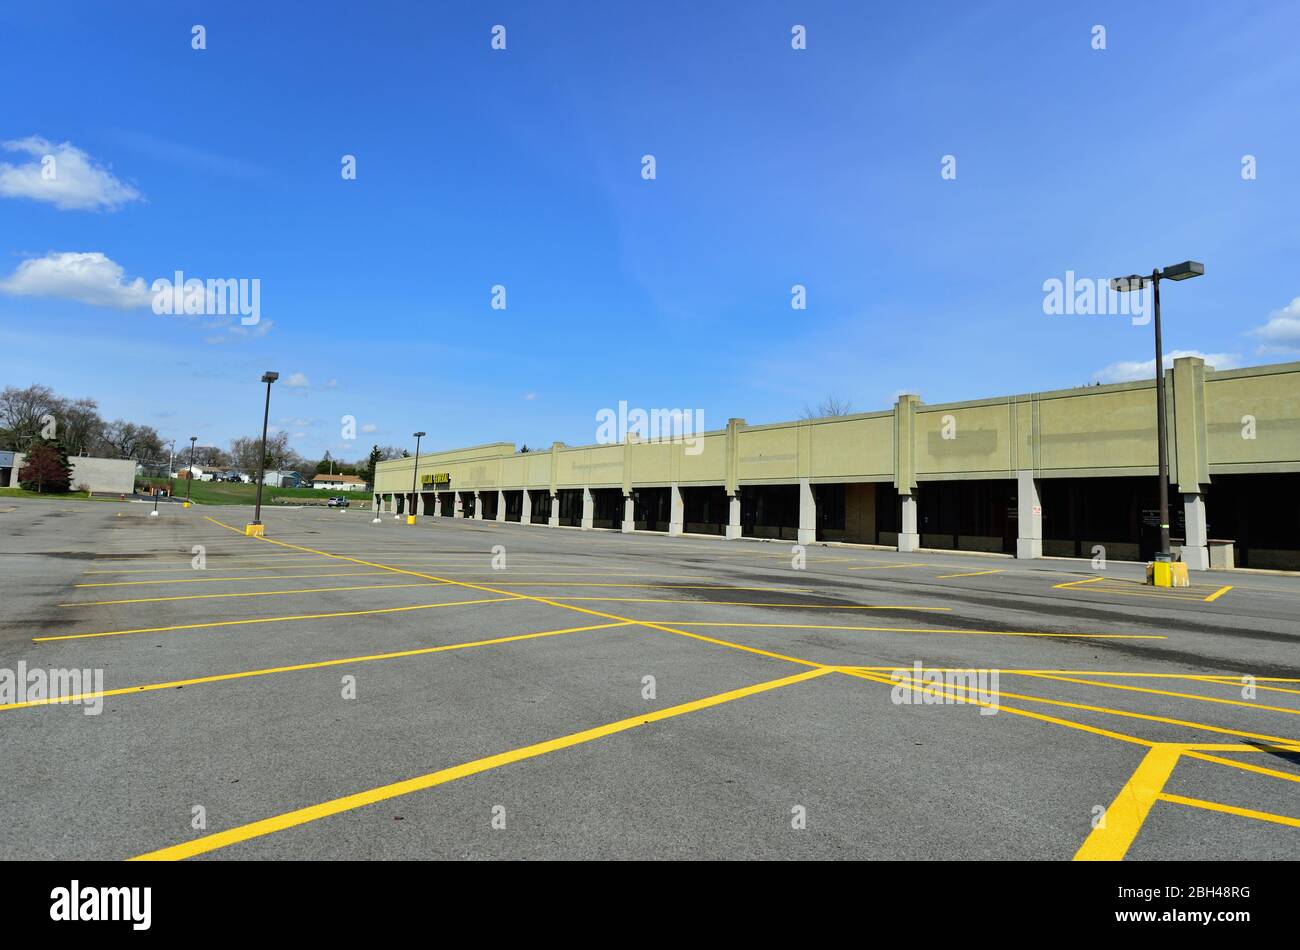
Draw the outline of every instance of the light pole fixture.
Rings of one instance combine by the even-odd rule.
[[[420,441],[427,433],[423,431],[418,431],[412,434],[416,439],[416,448],[413,467],[412,482],[411,506],[407,519],[407,524],[415,524],[416,499],[417,495],[417,478],[420,448]]]
[[[280,376],[277,372],[267,371],[260,380],[266,384],[264,416],[259,458],[259,472],[257,484],[255,515],[253,522],[246,527],[246,535],[261,537],[264,531],[260,516],[265,469],[267,431],[269,419],[269,405],[271,386]]]
[[[1111,279],[1110,286],[1114,292],[1139,291],[1149,285],[1153,287],[1154,317],[1156,401],[1157,405],[1158,472],[1160,547],[1155,560],[1162,562],[1170,562],[1170,519],[1169,514],[1167,433],[1161,321],[1160,284],[1161,279],[1180,281],[1205,274],[1204,264],[1196,261],[1186,261],[1153,271],[1150,276],[1135,275]]]
[[[190,436],[191,446],[191,454],[188,474],[186,498],[185,503],[187,507],[190,505],[192,483],[194,479],[194,461],[197,436]]]

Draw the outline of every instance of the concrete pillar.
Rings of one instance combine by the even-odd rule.
[[[582,490],[582,498],[581,529],[586,530],[592,529],[594,525],[594,499],[591,491],[588,487],[584,486]]]
[[[1187,565],[1189,570],[1209,570],[1209,554],[1207,542],[1207,526],[1204,500],[1202,494],[1183,494],[1185,529],[1185,540],[1180,559]]]
[[[560,508],[558,493],[550,495],[551,504],[550,515],[548,521],[549,526],[559,526]]]
[[[504,522],[506,519],[506,497],[504,491],[498,490],[497,495],[496,522]]]
[[[629,494],[624,496],[623,519],[621,529],[623,533],[632,533],[635,529],[635,504],[632,496]]]
[[[742,537],[741,518],[741,500],[738,493],[729,496],[729,516],[725,534],[726,539],[738,539]]]
[[[522,493],[521,524],[527,524],[531,523],[531,495],[529,489],[524,489]]]
[[[1042,511],[1038,480],[1033,477],[1033,471],[1023,470],[1017,473],[1017,514],[1018,532],[1016,557],[1020,559],[1042,558]]]
[[[804,545],[814,543],[816,539],[816,508],[815,499],[810,482],[807,478],[800,478],[799,483],[799,518],[797,534],[797,544]]]
[[[670,486],[670,519],[668,532],[669,536],[680,536],[684,530],[684,502],[680,487],[673,482]]]
[[[479,491],[474,491],[474,512],[473,516],[475,520],[483,520],[483,500]]]
[[[898,551],[903,552],[910,552],[918,550],[920,545],[917,528],[918,520],[916,495],[910,494],[900,494],[901,523],[898,538]]]
[[[442,504],[441,495],[437,493],[434,494],[433,512],[434,516],[442,516]]]

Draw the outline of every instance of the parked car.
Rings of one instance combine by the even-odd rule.
[[[333,496],[328,499],[328,507],[335,508],[344,508],[349,507],[350,502],[346,497],[340,496]]]

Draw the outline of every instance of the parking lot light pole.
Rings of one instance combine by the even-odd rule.
[[[186,505],[190,505],[191,493],[191,488],[194,477],[194,461],[197,436],[190,436],[191,446],[191,455],[188,473],[186,500]]]
[[[1123,278],[1115,278],[1110,281],[1110,288],[1117,292],[1139,291],[1149,284],[1153,287],[1158,457],[1158,474],[1160,549],[1156,556],[1157,561],[1170,562],[1170,523],[1168,493],[1168,468],[1167,431],[1160,301],[1160,283],[1162,279],[1180,281],[1204,274],[1204,264],[1194,261],[1186,261],[1161,270],[1155,269],[1149,277],[1134,275]]]
[[[411,509],[408,513],[408,524],[414,523],[416,503],[415,501],[417,492],[417,478],[420,448],[420,441],[427,433],[423,431],[418,431],[413,434],[417,441],[413,467],[412,482]]]
[[[267,430],[269,419],[269,402],[271,390],[271,386],[278,378],[278,372],[267,371],[260,381],[266,383],[266,393],[264,411],[264,416],[259,459],[259,471],[256,498],[255,517],[250,527],[256,526],[257,530],[249,532],[260,536],[262,523],[260,518],[265,468]]]

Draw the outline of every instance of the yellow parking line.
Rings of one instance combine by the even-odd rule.
[[[652,622],[673,624],[690,627],[738,627],[860,631],[937,634],[944,635],[971,635],[1058,638],[1109,639],[1167,639],[1161,635],[1079,634],[1007,631],[936,629],[803,624],[783,624],[728,622],[708,622],[673,620],[657,620]],[[857,669],[882,669],[873,667],[853,667]]]
[[[713,585],[636,584],[626,583],[574,582],[562,581],[558,582],[544,581],[533,581],[531,582],[511,582],[510,587],[531,586],[558,587],[562,586],[571,587],[622,588],[676,590],[708,590],[787,593],[793,594],[814,593],[811,588],[725,586]]]
[[[1023,673],[1019,675],[1085,685],[1097,686],[1111,689],[1159,695],[1225,705],[1239,706],[1252,709],[1300,715],[1300,709],[1276,707],[1244,701],[1162,690],[1149,687],[1131,686],[1123,684],[1089,680],[1044,673]]]
[[[393,613],[444,607],[473,605],[502,602],[519,598],[509,597],[498,598],[351,611],[210,622],[149,628],[142,628],[90,633],[39,637],[33,638],[33,642],[43,642],[104,637],[143,633],[155,633],[204,628],[320,619]]]
[[[845,569],[852,571],[865,570],[881,570],[926,567],[931,565],[924,563],[904,563],[902,564],[884,564],[873,566],[850,567]]]
[[[1300,783],[1300,775],[1276,770],[1246,762],[1229,759],[1198,751],[1191,751],[1184,753],[1189,757],[1231,767],[1296,783]],[[1287,747],[1289,751],[1300,752],[1300,741],[1293,740]]]
[[[992,690],[985,693],[999,698],[1003,697],[1071,709],[1176,726],[1274,743],[1280,743],[1289,748],[1299,740],[1238,730],[1191,721],[1106,707],[1004,691]],[[907,675],[904,669],[897,669],[890,672],[886,681],[891,683],[902,682],[920,686],[922,681]],[[942,688],[952,691],[962,688],[946,684]],[[974,698],[967,696],[966,703],[976,702]],[[959,696],[960,692],[949,692],[948,695]],[[998,710],[1007,708],[999,703]],[[886,674],[872,674],[882,677]]]
[[[86,571],[82,574],[93,576],[136,574],[192,573],[198,570],[191,565],[183,567],[156,569],[109,571]],[[280,570],[278,566],[243,567],[223,563],[217,566],[223,570],[231,569],[245,571],[254,571],[258,572]]]
[[[1224,585],[1215,592],[1204,598],[1205,602],[1212,602],[1216,600],[1224,594],[1233,589],[1233,585]]]
[[[306,574],[245,577],[209,577],[189,579],[157,580],[117,582],[102,582],[79,584],[73,586],[77,588],[91,588],[191,583],[272,581],[288,579],[365,576],[383,575],[386,571],[365,571],[363,572],[319,573]]]
[[[1101,823],[1095,826],[1073,858],[1077,861],[1121,860],[1136,838],[1152,807],[1172,773],[1181,754],[1179,749],[1162,744],[1150,748],[1138,767],[1105,812]]]
[[[81,703],[95,699],[150,691],[167,690],[202,684],[235,680],[281,673],[431,654],[450,651],[496,645],[573,633],[597,630],[629,625],[621,621],[602,624],[506,636],[490,639],[385,653],[351,657],[230,673],[195,677],[187,679],[139,685],[52,699],[47,698],[0,705],[0,711],[46,705]]]
[[[1215,683],[1232,678],[1233,674],[1181,674],[1146,672],[1048,669],[1014,669],[1000,668],[1001,673],[1076,675],[1179,679]],[[879,672],[888,672],[900,667],[894,666],[857,666],[856,669]],[[968,672],[975,667],[954,668],[942,667],[929,667],[930,670],[941,672]],[[1257,681],[1300,683],[1300,679],[1261,677],[1255,677]]]
[[[555,596],[550,599],[563,602],[586,601],[609,602],[688,604],[702,606],[731,606],[808,609],[861,610],[906,610],[935,612],[952,611],[947,607],[930,607],[899,605],[816,605],[792,603],[770,603],[659,599],[655,598],[640,598],[564,596]]]
[[[1296,818],[1244,808],[1162,792],[1157,796],[1158,800],[1216,812],[1225,813],[1267,822],[1300,828],[1300,818]]]
[[[1128,743],[1150,748],[1156,744],[1145,739],[1029,710],[1019,709],[999,703],[996,707],[999,713],[1005,712],[1014,715],[1032,719]],[[838,671],[844,674],[891,687],[898,684],[888,677],[851,668],[839,667]],[[993,704],[984,702],[974,698],[964,698],[967,704],[992,708]],[[937,695],[935,687],[918,683],[916,688],[932,695]],[[948,692],[948,697],[957,698],[954,693]]]
[[[385,571],[439,581],[468,589],[526,600],[605,619],[625,621],[646,628],[724,646],[733,649],[809,667],[821,668],[822,664],[748,646],[710,638],[690,632],[561,602],[551,598],[507,591],[484,585],[446,578],[396,567],[389,567],[377,562],[370,562],[354,557],[333,554],[275,539],[263,537],[257,541],[317,554],[323,557],[378,568]],[[205,515],[205,519],[235,533],[241,533],[238,529]]]
[[[351,810],[438,786],[458,779],[589,742],[641,726],[693,712],[811,679],[833,672],[830,667],[820,667],[790,676],[757,684],[679,705],[642,714],[564,736],[478,759],[462,764],[250,823],[140,855],[132,860],[179,860],[208,852]]]
[[[274,591],[232,592],[202,595],[180,595],[163,597],[141,598],[86,602],[74,602],[58,604],[59,607],[70,608],[90,606],[113,605],[205,599],[259,597],[279,595],[293,595],[318,592],[329,592],[437,586],[446,586],[436,582],[427,581],[415,583],[368,585]]]
[[[989,570],[964,573],[937,576],[936,579],[947,579],[954,578],[978,576],[1001,573],[1005,571],[1003,569]]]
[[[1108,579],[1103,576],[1098,576],[1089,578],[1056,584],[1052,585],[1054,589],[1067,589],[1086,584],[1096,583],[1096,582]]]

